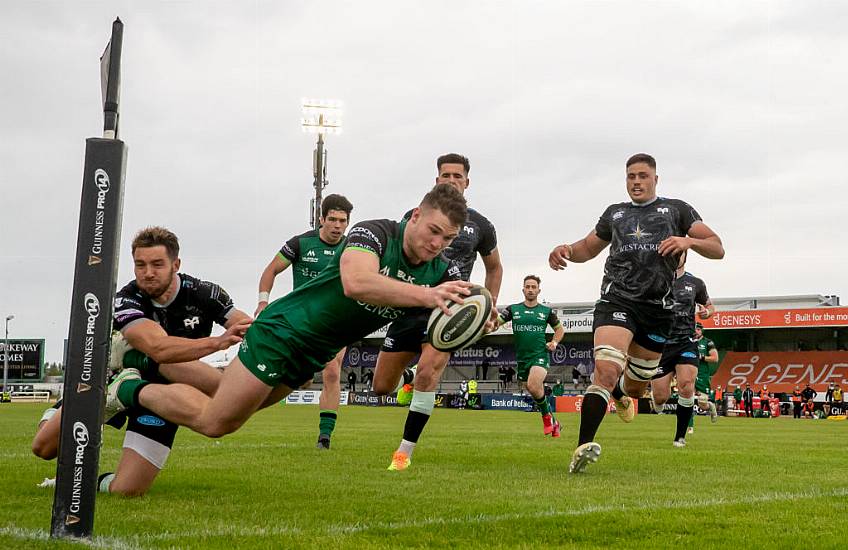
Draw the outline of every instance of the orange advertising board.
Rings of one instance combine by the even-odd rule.
[[[712,317],[706,320],[696,319],[703,325],[705,330],[716,329],[784,328],[808,327],[848,326],[848,307],[820,307],[814,308],[759,310],[744,310],[716,311]]]
[[[815,390],[821,392],[825,391],[830,383],[841,385],[843,389],[848,388],[848,351],[817,351],[809,352],[727,352],[712,380],[713,386],[720,385],[725,388],[750,384],[753,389],[758,390],[766,384],[769,392],[792,392],[797,384],[803,389],[806,384],[810,384]]]
[[[571,395],[567,396],[558,396],[555,400],[555,412],[580,412],[583,398],[583,395],[576,396]],[[609,403],[608,413],[612,413],[616,412],[615,405],[612,399]],[[639,401],[634,399],[634,405],[638,405],[637,401]],[[638,406],[636,408],[638,411]]]

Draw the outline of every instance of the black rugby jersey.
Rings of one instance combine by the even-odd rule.
[[[497,246],[497,239],[495,227],[487,218],[472,208],[468,208],[466,221],[457,236],[443,252],[448,259],[452,260],[459,266],[462,280],[469,281],[478,252],[482,256],[489,256]],[[404,219],[409,219],[412,213],[412,209],[404,215]]]
[[[704,281],[688,272],[684,272],[681,276],[676,278],[673,283],[674,310],[674,321],[668,342],[680,342],[688,340],[694,340],[696,304],[706,305],[709,300],[709,296]]]
[[[670,236],[686,236],[692,225],[702,219],[692,206],[681,200],[659,197],[650,203],[637,205],[631,202],[620,203],[609,206],[601,216],[595,228],[598,237],[610,243],[609,255],[605,264],[600,299],[617,298],[632,302],[655,304],[670,310],[674,302],[671,290],[680,255],[660,256],[658,252],[659,244]]]
[[[233,301],[226,292],[216,284],[198,279],[179,272],[180,283],[176,293],[167,304],[161,305],[156,303],[139,289],[135,279],[116,293],[113,321],[113,328],[122,331],[133,323],[143,319],[150,319],[160,325],[169,336],[197,339],[210,336],[213,322],[223,326],[234,309]]]

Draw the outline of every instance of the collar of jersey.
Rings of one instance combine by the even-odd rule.
[[[659,196],[655,196],[655,198],[648,202],[644,203],[636,203],[633,201],[631,201],[631,205],[635,206],[636,207],[645,207],[650,205],[657,201],[660,197]]]

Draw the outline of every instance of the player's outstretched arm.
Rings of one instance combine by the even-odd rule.
[[[549,256],[549,264],[552,269],[557,270],[565,269],[568,261],[578,263],[582,263],[594,258],[609,245],[609,242],[601,239],[593,229],[586,237],[572,244],[563,244],[555,247]]]
[[[703,222],[699,222],[692,225],[686,237],[669,237],[661,242],[658,251],[663,256],[667,256],[671,254],[680,254],[689,249],[693,250],[703,257],[710,259],[722,259],[725,254],[722,242],[716,233]]]
[[[169,336],[160,325],[150,319],[142,319],[133,323],[122,331],[124,336],[131,346],[148,356],[158,363],[174,363],[192,361],[218,351],[226,349],[233,345],[241,342],[243,336],[252,321],[248,318],[231,322],[223,335],[204,338],[192,339]]]
[[[369,251],[348,248],[343,252],[340,262],[341,279],[345,295],[349,298],[374,305],[383,305],[401,307],[409,307],[440,308],[448,314],[446,304],[450,301],[462,303],[463,297],[470,294],[471,283],[460,281],[449,281],[432,288],[405,283],[379,274],[379,258]]]
[[[484,285],[492,297],[493,304],[496,304],[501,286],[503,274],[503,268],[499,252],[496,247],[488,256],[482,256],[482,258],[486,273]]]
[[[258,304],[254,316],[258,316],[261,311],[268,305],[275,278],[278,275],[292,264],[279,254],[277,254],[263,271],[260,278],[258,296]]]

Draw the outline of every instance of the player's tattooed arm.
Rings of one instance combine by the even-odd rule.
[[[379,259],[377,255],[367,250],[356,248],[348,248],[343,252],[340,262],[341,279],[345,296],[358,301],[380,306],[439,308],[449,314],[446,304],[451,301],[463,303],[463,297],[470,294],[471,283],[459,280],[449,280],[435,287],[425,287],[403,282],[383,275],[379,273]]]
[[[667,238],[661,242],[658,251],[662,256],[677,255],[682,253],[687,250],[692,249],[700,255],[706,258],[713,259],[722,259],[725,254],[722,242],[718,235],[703,222],[697,222],[691,226],[686,237],[680,237],[676,236]]]
[[[566,267],[568,261],[578,263],[582,263],[594,258],[609,245],[609,241],[604,240],[599,237],[594,229],[586,237],[572,244],[563,244],[555,247],[549,256],[549,264],[552,269],[556,270],[560,270]]]

